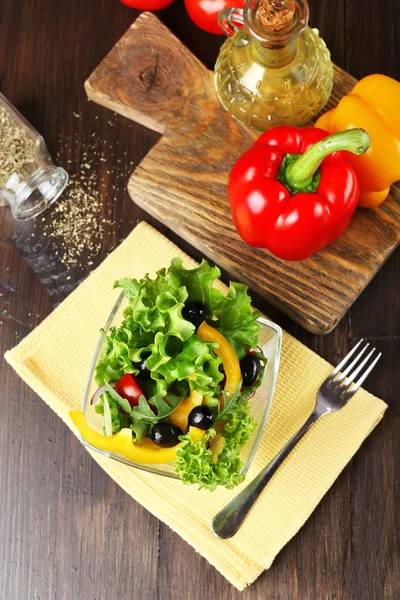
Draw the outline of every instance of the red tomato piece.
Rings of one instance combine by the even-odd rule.
[[[171,4],[175,0],[121,0],[124,4],[132,8],[142,10],[146,10],[150,11],[163,9]]]
[[[239,8],[243,8],[246,0],[185,0],[185,6],[190,17],[195,24],[202,29],[210,33],[224,35],[218,24],[218,15],[221,10],[232,7]]]
[[[116,384],[114,389],[118,394],[124,398],[129,401],[130,405],[133,407],[138,405],[140,396],[144,395],[140,387],[132,375],[128,373],[123,376]]]

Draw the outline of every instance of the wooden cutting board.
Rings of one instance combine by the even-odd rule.
[[[393,187],[390,198],[376,210],[357,210],[349,227],[341,238],[309,259],[297,263],[281,261],[265,250],[252,248],[243,242],[236,231],[231,218],[227,196],[227,178],[233,163],[252,143],[256,134],[237,124],[221,107],[214,91],[212,73],[151,13],[143,13],[84,84],[89,99],[162,134],[161,138],[135,170],[128,184],[129,194],[136,203],[226,270],[235,278],[244,282],[313,333],[324,334],[333,329],[398,244],[400,237],[400,187]],[[335,66],[335,83],[328,107],[334,106],[354,85],[357,80]]]

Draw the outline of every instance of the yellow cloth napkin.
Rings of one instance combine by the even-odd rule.
[[[268,485],[239,532],[231,540],[221,541],[210,532],[211,519],[241,488],[231,491],[220,489],[213,493],[184,486],[181,482],[139,471],[89,450],[95,460],[124,490],[179,534],[240,590],[255,580],[263,570],[270,567],[276,555],[300,528],[364,440],[383,416],[387,404],[363,390],[359,391],[345,408],[320,420],[303,439]],[[74,431],[68,410],[80,408],[86,377],[99,334],[119,293],[112,288],[113,282],[120,277],[139,277],[168,265],[173,256],[182,255],[187,266],[194,266],[194,262],[168,240],[146,223],[140,223],[123,243],[48,317],[14,349],[6,353],[6,359],[18,373]],[[280,374],[266,429],[248,476],[251,480],[263,466],[271,460],[312,411],[318,387],[332,369],[331,365],[284,332]]]

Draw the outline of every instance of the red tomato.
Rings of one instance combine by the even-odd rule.
[[[185,0],[185,6],[190,17],[197,26],[210,33],[224,35],[218,24],[218,15],[221,10],[232,7],[243,8],[246,0]]]
[[[175,0],[121,0],[124,4],[130,7],[141,10],[150,10],[148,11],[158,10],[162,9],[170,5]]]
[[[116,384],[114,389],[118,394],[124,398],[129,401],[130,405],[133,407],[138,405],[140,396],[144,394],[134,378],[131,374],[125,374]]]

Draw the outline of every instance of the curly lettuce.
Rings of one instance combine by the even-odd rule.
[[[177,456],[175,462],[175,471],[185,484],[197,484],[199,489],[203,488],[214,491],[218,485],[225,485],[229,490],[238,485],[244,480],[243,470],[243,462],[240,457],[240,450],[249,439],[256,425],[254,421],[250,416],[248,410],[248,402],[244,401],[238,408],[236,412],[232,414],[222,433],[223,443],[222,449],[214,461],[212,449],[212,442],[216,435],[216,429],[209,429],[203,438],[193,441],[189,433],[179,438],[184,443],[177,451]]]
[[[227,296],[212,286],[221,273],[217,267],[212,267],[204,260],[197,269],[188,270],[183,267],[181,259],[174,259],[169,269],[160,269],[153,280],[148,275],[140,280],[124,278],[115,282],[114,287],[122,288],[129,304],[124,311],[124,320],[118,328],[112,327],[107,335],[103,332],[104,344],[96,370],[96,381],[99,386],[106,382],[118,381],[125,373],[139,374],[138,365],[145,357],[147,366],[151,372],[151,381],[144,383],[146,397],[165,396],[172,381],[190,378],[191,387],[203,395],[211,403],[211,399],[221,392],[219,385],[223,378],[220,368],[221,358],[214,353],[214,345],[196,338],[194,325],[181,316],[186,301],[199,301],[204,304],[210,317],[215,309],[217,320],[211,323],[226,333],[240,357],[246,352],[241,340],[247,335],[246,348],[254,343],[254,333],[258,326],[255,320],[257,315],[252,311],[246,286],[241,286],[239,294],[232,285]],[[241,316],[247,321],[243,330],[240,325]],[[251,318],[247,314],[250,309]]]
[[[231,282],[227,295],[213,286],[221,274],[218,267],[209,265],[204,259],[196,269],[187,269],[183,267],[183,262],[181,258],[173,258],[169,271],[175,274],[186,288],[188,293],[189,301],[201,302],[206,308],[210,324],[221,332],[229,340],[240,360],[244,356],[247,350],[257,345],[260,327],[257,321],[259,311],[254,311],[251,305],[251,299],[247,292],[248,287],[243,284]]]
[[[224,377],[221,357],[215,353],[217,345],[200,339],[196,334],[195,326],[181,315],[188,302],[200,302],[206,308],[206,320],[229,340],[239,359],[258,344],[259,326],[257,322],[258,312],[253,310],[246,286],[232,282],[226,295],[214,286],[221,273],[217,267],[209,265],[204,259],[196,269],[185,269],[181,258],[175,258],[168,269],[160,269],[153,280],[147,275],[140,280],[124,278],[115,282],[114,287],[122,289],[128,302],[120,326],[110,328],[107,334],[102,330],[103,344],[95,375],[97,384],[105,387],[107,406],[107,429],[114,433],[124,427],[131,427],[134,442],[140,445],[156,422],[169,420],[169,416],[193,388],[203,397],[203,403],[213,407],[217,420],[224,423],[222,451],[216,457],[214,446],[210,450],[210,444],[222,436],[210,428],[202,440],[193,442],[188,434],[181,436],[183,443],[177,452],[175,469],[185,483],[195,483],[212,491],[220,483],[232,488],[243,480],[240,449],[249,438],[255,424],[248,414],[248,390],[239,390],[228,398],[223,394],[222,384]],[[108,384],[118,380],[128,373],[137,376],[143,394],[134,408]],[[139,368],[144,359],[149,373],[148,379],[141,379]],[[104,407],[100,402],[95,411],[104,414]]]

